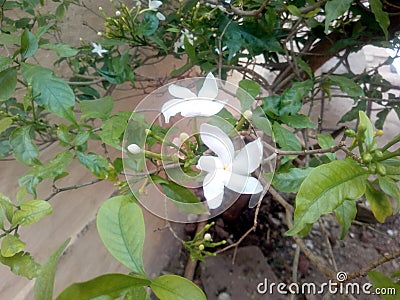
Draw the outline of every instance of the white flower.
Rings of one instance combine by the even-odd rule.
[[[203,116],[208,117],[217,114],[224,106],[227,100],[216,100],[218,93],[218,88],[216,80],[212,73],[209,73],[206,77],[202,87],[199,91],[197,95],[195,94],[187,88],[173,84],[169,86],[169,93],[176,98],[168,101],[162,106],[161,111],[165,118],[165,122],[169,124],[169,118],[179,113],[185,117]]]
[[[141,148],[136,144],[130,144],[127,148],[128,151],[133,154],[139,154],[141,152]]]
[[[92,48],[92,53],[96,53],[101,57],[103,57],[102,53],[106,53],[109,51],[104,49],[103,49],[101,45],[99,44],[95,44],[97,43],[92,42],[93,50]]]
[[[161,1],[149,0],[149,9],[155,11],[159,10],[158,9],[162,4],[162,2]],[[156,16],[160,21],[162,21],[166,20],[165,16],[162,13],[158,12],[157,11]]]
[[[215,52],[219,55],[220,53],[219,48],[215,48]],[[226,44],[225,46],[223,46],[221,50],[222,50],[223,53],[227,48]],[[216,38],[216,33],[215,36]]]
[[[192,46],[194,42],[194,37],[192,33],[190,33],[188,29],[184,29],[182,32],[182,34],[179,39],[174,44],[174,52],[177,53],[178,53],[179,48],[185,49],[184,45],[184,41],[185,37],[186,37],[188,41]]]
[[[115,13],[115,14],[117,17],[121,16],[121,13],[118,9]]]
[[[212,239],[212,237],[210,233],[206,233],[204,236],[204,240],[209,241],[213,240]]]
[[[260,182],[255,178],[249,175],[261,164],[263,150],[260,138],[248,144],[235,154],[232,142],[228,136],[222,130],[217,127],[205,123],[200,126],[200,135],[202,140],[208,148],[212,150],[217,156],[201,156],[196,167],[199,169],[208,173],[204,178],[203,185],[204,195],[210,209],[214,209],[220,206],[222,202],[224,193],[224,186],[238,193],[247,194],[256,194],[261,192],[263,188]]]

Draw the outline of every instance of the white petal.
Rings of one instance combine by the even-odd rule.
[[[204,116],[206,117],[211,116],[216,114],[224,107],[225,103],[225,102],[206,100],[208,99],[193,99],[191,100],[187,100],[182,107],[183,108],[181,112],[182,116],[189,117],[200,116]]]
[[[160,21],[165,21],[166,19],[166,18],[162,13],[158,12],[157,11],[156,16]]]
[[[224,193],[224,186],[223,182],[214,176],[216,174],[214,174],[209,173],[205,178],[203,184],[204,197],[206,198],[207,202],[208,205],[210,209],[214,209],[220,206],[221,205]]]
[[[149,8],[151,9],[155,9],[159,8],[162,4],[162,3],[163,2],[159,1],[150,0],[149,3]]]
[[[200,98],[205,98],[214,99],[217,97],[218,93],[218,89],[217,82],[213,74],[211,72],[207,75],[202,87],[199,92],[198,95]]]
[[[221,161],[218,157],[210,156],[201,156],[196,167],[197,168],[203,171],[205,171],[211,173],[218,169],[221,169],[223,166]]]
[[[233,161],[232,170],[234,173],[246,175],[254,171],[261,163],[263,150],[261,141],[262,140],[258,139],[246,145],[239,152],[235,157]]]
[[[204,123],[200,127],[200,135],[202,140],[212,151],[218,155],[224,165],[227,166],[231,165],[233,160],[234,150],[232,142],[228,136],[220,128]]]
[[[174,99],[170,100],[165,103],[164,104],[161,109],[161,112],[164,116],[166,124],[167,123],[169,123],[169,121],[170,117],[174,116],[180,112],[181,112],[182,107],[182,103],[183,105],[185,101],[184,99]]]
[[[230,178],[228,182],[225,186],[230,189],[238,193],[245,194],[255,194],[260,193],[263,189],[262,185],[261,184],[256,178],[233,173],[232,172]]]
[[[187,88],[183,87],[173,84],[171,84],[168,88],[170,94],[175,97],[178,98],[186,99],[189,98],[197,98],[197,96],[191,91]],[[182,44],[179,46],[183,45],[183,41]]]

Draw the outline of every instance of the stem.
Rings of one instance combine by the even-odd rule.
[[[400,134],[399,134],[396,136],[391,140],[383,147],[382,146],[382,150],[381,148],[382,152],[385,151],[398,142],[400,142]]]
[[[381,161],[385,160],[398,156],[400,156],[400,149],[394,152],[388,153],[382,156],[381,158],[377,159],[377,161]]]

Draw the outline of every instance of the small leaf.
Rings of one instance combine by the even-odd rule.
[[[102,126],[102,130],[99,135],[102,141],[107,144],[117,149],[121,149],[121,144],[122,136],[124,132],[127,127],[127,119],[125,115],[116,114],[104,122]],[[137,135],[140,129],[140,128],[136,128],[134,131]],[[143,130],[143,136],[144,134],[144,128]],[[139,145],[141,144],[135,143]]]
[[[301,17],[302,15],[302,14],[299,8],[293,5],[288,5],[287,8],[289,12],[293,15],[297,17]]]
[[[359,128],[363,127],[365,130],[363,134],[364,138],[364,144],[365,142],[367,152],[369,152],[375,147],[376,143],[374,136],[374,129],[372,123],[364,111],[359,111]]]
[[[294,226],[285,234],[293,235],[303,230],[307,225],[312,224],[318,220],[321,215],[333,212],[339,206],[346,200],[354,200],[359,198],[365,193],[366,185],[366,180],[369,173],[352,160],[348,159],[341,161],[335,161],[316,167],[303,182],[298,193],[295,201],[296,205],[294,216]]]
[[[244,90],[240,88],[238,88],[236,92],[236,96],[239,101],[240,101],[241,107],[241,112],[243,112],[250,109],[255,100],[249,93]]]
[[[21,40],[18,35],[14,34],[12,34],[0,33],[0,44],[3,45],[20,45]]]
[[[254,110],[252,116],[252,122],[256,128],[261,130],[266,134],[271,137],[273,136],[273,132],[271,123],[267,117],[262,109],[259,106],[255,109]]]
[[[8,234],[3,238],[1,246],[1,256],[6,257],[11,257],[18,253],[23,251],[26,245],[26,243],[20,240],[17,236]]]
[[[331,21],[335,20],[346,12],[350,7],[353,2],[353,0],[330,0],[326,2],[325,7],[326,18],[325,19],[325,34],[329,34],[329,28]]]
[[[52,300],[53,296],[54,281],[55,277],[56,269],[58,262],[62,254],[69,243],[71,239],[67,239],[56,251],[51,254],[51,255],[43,265],[34,286],[34,292],[35,300]]]
[[[97,177],[97,178],[102,179],[114,180],[116,175],[114,169],[107,159],[102,156],[99,155],[94,153],[90,153],[86,154],[82,152],[77,151],[78,160]]]
[[[143,15],[143,19],[141,22],[137,24],[137,29],[136,34],[139,35],[149,36],[156,32],[157,29],[159,24],[159,20],[154,12],[147,12]]]
[[[314,76],[314,75],[311,68],[310,67],[306,62],[299,57],[295,56],[295,58],[300,68],[311,78],[315,77]],[[319,12],[319,7],[318,10]]]
[[[25,165],[30,166],[38,164],[39,151],[36,145],[32,141],[31,133],[32,125],[27,126],[19,127],[13,130],[9,137],[9,141],[13,149],[13,154],[17,161]]]
[[[25,277],[31,279],[37,277],[40,270],[40,265],[35,262],[32,256],[28,253],[24,253],[20,252],[11,257],[4,257],[0,255],[0,263],[9,267],[12,272],[17,275]]]
[[[298,113],[302,105],[304,100],[312,88],[313,86],[313,81],[309,79],[301,82],[294,82],[291,87],[286,89],[281,95],[279,111],[279,116],[292,115]]]
[[[315,123],[313,123],[309,117],[305,115],[300,114],[297,114],[293,115],[281,116],[280,119],[282,122],[293,128],[311,128],[315,129],[317,127]]]
[[[15,211],[14,215],[12,219],[12,225],[20,225],[25,226],[30,225],[39,221],[43,217],[52,213],[52,209],[51,205],[47,202],[42,200],[29,200],[29,201],[22,203],[19,210]]]
[[[369,0],[370,7],[372,12],[374,13],[376,21],[378,22],[383,31],[385,35],[385,38],[388,39],[389,31],[388,33],[388,28],[390,24],[390,20],[387,12],[383,11],[383,7],[382,2],[381,0]]]
[[[21,36],[21,55],[23,60],[34,55],[38,49],[38,41],[35,35],[32,33],[27,29],[25,29]]]
[[[9,68],[4,70],[0,72],[0,102],[8,100],[12,95],[15,92],[17,83],[17,73],[16,68],[12,67],[14,68]]]
[[[300,143],[295,134],[294,134],[276,122],[274,122],[273,125],[273,130],[275,138],[277,143],[282,149],[287,150],[293,150],[297,151],[302,149],[302,147]]]
[[[56,54],[60,57],[68,57],[75,56],[79,51],[76,49],[67,44],[58,43],[54,43],[52,44],[44,44],[40,45],[41,48],[46,49],[52,50],[56,52]]]
[[[203,291],[196,285],[191,281],[185,278],[175,275],[163,275],[156,278],[152,281],[150,286],[155,295],[161,300],[187,300],[189,296],[191,300],[206,300],[206,297]]]
[[[330,134],[318,134],[317,137],[318,141],[318,145],[323,149],[331,148],[331,147],[335,146],[335,142],[333,138]],[[325,154],[331,161],[336,159],[336,157],[334,153],[327,153]]]
[[[133,287],[135,288],[131,288],[126,295],[125,294],[124,300],[151,300],[145,288],[143,287]]]
[[[375,289],[381,289],[382,293],[384,291],[387,293],[379,295],[381,296],[386,300],[398,300],[398,296],[400,293],[400,283],[396,283],[391,280],[391,279],[380,272],[375,270],[371,271],[370,270],[367,274],[369,279],[371,280],[372,284]]]
[[[379,185],[382,190],[382,191],[391,196],[395,199],[397,203],[397,208],[396,206],[395,212],[398,212],[400,209],[400,190],[396,182],[392,179],[386,176],[384,176],[378,175]]]
[[[75,283],[66,288],[55,300],[76,300],[103,299],[105,300],[116,299],[122,296],[133,287],[148,286],[151,281],[145,278],[138,277],[122,274],[105,274],[85,282]]]
[[[145,275],[142,259],[145,233],[145,228],[143,216],[141,209],[137,204],[131,201],[129,197],[125,196],[118,196],[109,199],[103,203],[98,212],[97,219],[97,227],[99,235],[108,251],[120,262],[135,273]]]
[[[85,100],[80,102],[79,105],[82,112],[82,114],[81,119],[90,118],[99,118],[103,120],[105,120],[109,117],[114,105],[114,102],[112,98],[113,97],[107,96],[106,97],[94,100]]]
[[[375,217],[379,222],[383,223],[388,216],[392,215],[392,206],[390,201],[388,197],[381,191],[377,189],[369,182],[368,182],[365,194],[367,200]]]
[[[239,87],[246,91],[248,93],[254,98],[258,96],[261,90],[261,89],[260,85],[256,82],[252,80],[246,79],[241,79],[243,80],[239,81]]]
[[[8,221],[11,223],[14,212],[14,208],[12,202],[9,198],[4,195],[0,193],[0,207],[2,207]]]
[[[364,92],[360,86],[351,79],[348,78],[342,75],[329,75],[328,77],[332,82],[334,84],[338,86],[341,90],[341,91],[345,93],[351,97],[355,98],[359,97],[364,96]]]
[[[342,228],[340,239],[344,239],[351,225],[353,220],[355,219],[357,212],[357,210],[356,201],[350,200],[345,200],[343,203],[334,210],[337,219],[339,223]]]
[[[275,173],[272,182],[273,186],[280,191],[288,193],[294,192],[298,192],[299,189],[302,183],[307,177],[314,168],[291,168],[288,172],[282,173]]]
[[[7,130],[12,123],[13,125],[13,119],[10,117],[6,117],[2,119],[0,119],[0,134]]]

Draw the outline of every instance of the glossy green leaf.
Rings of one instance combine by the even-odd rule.
[[[14,235],[8,234],[3,239],[1,245],[1,256],[6,257],[11,257],[18,253],[23,251],[26,245],[26,243],[20,240],[18,237]]]
[[[389,16],[387,12],[383,11],[383,5],[381,0],[369,0],[370,7],[372,12],[374,13],[376,21],[377,21],[382,29],[385,35],[386,39],[388,39],[389,34],[388,29],[390,22]]]
[[[9,141],[11,145],[13,150],[13,154],[17,161],[25,165],[30,166],[38,164],[38,160],[39,152],[38,148],[32,140],[31,134],[32,126],[28,124],[28,126],[19,127],[13,130],[9,137]]]
[[[133,287],[148,286],[151,281],[145,278],[122,274],[105,274],[85,282],[75,283],[66,288],[55,300],[72,300],[107,299],[116,299],[122,296],[126,293]]]
[[[331,80],[333,84],[338,86],[341,90],[341,91],[354,98],[364,96],[364,92],[360,86],[351,79],[348,78],[342,75],[329,75],[329,79]]]
[[[318,145],[323,149],[327,149],[332,147],[335,146],[335,142],[333,138],[330,134],[318,134],[317,137],[318,141]],[[336,155],[333,153],[327,153],[325,154],[331,161],[336,159]]]
[[[297,17],[301,17],[302,15],[302,14],[299,8],[294,5],[288,5],[287,8],[289,12],[293,15]]]
[[[37,277],[40,270],[40,265],[35,262],[32,256],[28,253],[24,253],[20,252],[11,257],[4,257],[0,255],[0,263],[9,267],[12,272],[17,275],[25,277],[31,279]]]
[[[128,116],[120,114],[116,114],[104,122],[101,128],[102,129],[99,135],[102,141],[108,145],[118,149],[122,149],[121,148],[122,135],[127,127]],[[144,134],[144,128],[141,134],[140,128],[136,128],[132,134],[134,133],[139,135]]]
[[[366,149],[368,153],[370,151],[375,147],[376,143],[374,136],[374,130],[372,122],[370,120],[364,111],[359,111],[359,122],[358,131],[361,131],[360,128],[365,128],[363,135],[363,139],[366,146]]]
[[[76,123],[73,113],[73,109],[75,102],[75,96],[69,85],[63,80],[55,76],[51,70],[35,65],[23,63],[21,66],[21,70],[25,83],[31,83],[33,87],[33,94],[37,103],[56,115],[72,122]]]
[[[381,191],[377,189],[369,182],[368,181],[367,187],[365,193],[366,198],[375,217],[379,222],[383,223],[388,216],[392,215],[392,206],[391,202],[384,192]]]
[[[398,296],[400,293],[400,284],[399,282],[395,282],[390,278],[386,276],[379,271],[375,270],[367,272],[368,277],[372,283],[372,284],[375,289],[381,289],[382,293],[384,290],[385,292],[380,295],[383,299],[388,300],[398,300]]]
[[[138,24],[136,34],[139,35],[149,36],[156,32],[157,28],[158,28],[159,22],[158,18],[156,16],[155,12],[146,12],[143,16],[143,20],[139,23]]]
[[[282,126],[277,122],[273,122],[273,130],[276,142],[282,149],[287,150],[301,150],[302,148],[300,142],[297,138],[295,134],[291,132]]]
[[[38,49],[38,41],[35,35],[32,33],[27,29],[25,29],[21,36],[21,55],[23,60],[30,57],[34,55]]]
[[[125,196],[117,196],[110,199],[103,203],[98,212],[97,219],[97,227],[99,235],[108,251],[120,262],[137,274],[144,274],[143,261],[142,259],[145,234],[145,228],[143,216],[141,209],[137,204],[131,201],[129,197]]]
[[[298,129],[305,128],[311,128],[315,129],[317,127],[315,123],[313,123],[309,117],[305,115],[299,114],[294,115],[280,116],[280,120],[287,125],[293,128],[300,128]]]
[[[281,95],[279,111],[279,116],[292,115],[298,113],[302,105],[304,100],[312,88],[313,86],[313,81],[309,79],[301,82],[294,82],[291,87],[285,90]]]
[[[348,159],[341,161],[335,161],[316,167],[303,182],[298,193],[295,201],[296,205],[294,216],[294,226],[285,234],[292,235],[298,233],[309,224],[313,224],[319,219],[321,215],[331,213],[346,200],[354,200],[359,198],[365,193],[366,187],[366,180],[368,177],[369,173],[353,161]]]
[[[13,94],[15,92],[17,83],[17,73],[16,68],[12,67],[14,68],[9,68],[4,70],[0,72],[0,102],[8,100]]]
[[[82,114],[81,119],[90,118],[99,118],[103,120],[105,120],[109,117],[112,110],[114,106],[114,102],[112,98],[113,97],[107,96],[106,97],[94,100],[85,100],[80,102],[79,105],[82,112]]]
[[[13,123],[13,119],[10,117],[6,117],[2,119],[0,119],[0,134],[2,133],[9,128],[9,126]]]
[[[185,278],[175,275],[163,275],[156,278],[152,281],[150,286],[155,295],[161,300],[188,300],[186,299],[195,300],[205,300],[207,299],[203,291],[196,285],[191,281]]]
[[[52,253],[45,263],[44,263],[38,276],[35,282],[34,288],[34,292],[35,300],[52,300],[53,296],[54,283],[57,264],[62,254],[69,243],[71,239],[67,239],[56,251]]]
[[[379,185],[382,190],[382,191],[391,196],[396,200],[397,204],[395,211],[397,213],[400,209],[400,190],[396,182],[392,179],[386,176],[377,175],[379,181]]]
[[[90,153],[86,154],[78,151],[77,154],[78,159],[81,164],[82,164],[94,174],[97,178],[102,179],[107,179],[112,180],[116,177],[115,171],[106,158],[104,158],[104,157],[94,153]]]
[[[266,134],[271,137],[273,137],[273,132],[271,123],[267,117],[262,109],[259,106],[253,111],[252,116],[252,122],[253,124],[256,128],[261,130]]]
[[[282,173],[275,173],[273,177],[272,184],[274,187],[280,191],[288,193],[294,192],[298,192],[299,189],[302,183],[307,177],[314,168],[291,168],[288,172]]]
[[[36,189],[38,184],[45,179],[51,179],[55,178],[63,173],[73,160],[73,154],[69,150],[65,150],[54,157],[48,164],[38,165],[32,168],[22,176],[18,180],[20,186],[26,188],[27,192],[35,196],[36,194]]]
[[[78,50],[74,48],[67,44],[57,43],[52,44],[48,43],[50,44],[44,44],[40,45],[41,48],[46,49],[52,50],[60,57],[68,57],[75,56],[78,52]]]
[[[30,200],[21,204],[20,205],[20,209],[15,212],[12,219],[12,225],[20,225],[25,226],[30,225],[37,222],[45,216],[52,213],[52,209],[51,205],[47,202],[42,200]]]
[[[345,200],[342,204],[337,207],[334,211],[336,215],[338,222],[342,228],[340,239],[344,239],[352,223],[356,216],[357,212],[357,208],[356,201],[350,200]]]
[[[239,83],[239,87],[236,92],[236,96],[239,100],[241,103],[241,111],[243,112],[251,108],[251,107],[254,102],[256,96],[260,93],[261,89],[260,85],[252,80],[246,79],[242,79]]]
[[[329,34],[329,27],[331,22],[339,17],[347,11],[350,7],[353,2],[352,0],[330,0],[326,2],[325,7],[326,18],[325,19],[325,34]]]

